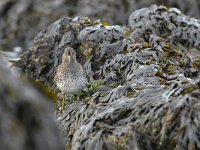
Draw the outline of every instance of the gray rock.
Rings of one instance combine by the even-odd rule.
[[[200,54],[198,45],[199,39],[193,35],[199,33],[199,20],[193,19],[182,14],[179,10],[162,6],[153,6],[151,7],[138,10],[129,16],[129,25],[124,27],[116,26],[107,26],[98,21],[87,18],[78,18],[74,19],[66,18],[61,19],[50,25],[44,30],[39,33],[35,39],[32,47],[22,55],[21,59],[15,63],[26,75],[34,80],[53,86],[52,80],[55,69],[59,64],[65,46],[71,46],[76,50],[78,61],[85,66],[91,80],[103,80],[103,86],[98,90],[80,97],[80,101],[76,101],[66,106],[64,114],[58,114],[58,119],[62,127],[65,134],[65,139],[66,149],[71,149],[75,150],[80,149],[142,149],[200,149],[199,130],[200,122],[199,97],[200,93],[199,78],[200,67],[199,62]],[[178,39],[172,34],[178,31],[179,29],[181,33]],[[182,22],[185,18],[186,27],[181,26],[180,19]],[[185,33],[188,38],[183,41]],[[196,26],[192,30],[190,26]],[[147,26],[146,22],[151,24]],[[171,20],[169,16],[173,16]]]
[[[8,62],[0,55],[0,94],[1,98],[0,105],[0,123],[1,121],[0,130],[0,144],[1,150],[42,150],[46,149],[53,150],[59,150],[63,149],[63,141],[61,137],[61,133],[55,121],[55,118],[53,114],[54,107],[50,102],[50,100],[45,97],[39,92],[35,89],[29,84],[21,80],[16,76],[16,72],[11,72],[8,68]]]
[[[129,24],[132,30],[134,30],[132,33],[134,37],[137,36],[142,37],[146,40],[152,40],[149,37],[151,34],[169,38],[170,40],[179,42],[185,46],[190,48],[193,47],[200,48],[200,35],[200,21],[196,19],[183,15],[178,9],[174,8],[169,8],[162,6],[156,7],[158,6],[154,5],[149,8],[145,8],[138,10],[135,11],[130,15],[129,20]]]
[[[1,19],[0,26],[0,44],[3,49],[8,50],[12,50],[15,46],[19,46],[26,50],[32,45],[32,41],[36,33],[43,29],[47,25],[59,19],[60,17],[65,16],[73,17],[78,16],[89,17],[102,20],[102,22],[108,22],[111,24],[126,24],[129,16],[131,12],[140,8],[146,7],[152,4],[161,4],[165,5],[169,7],[174,7],[178,8],[183,12],[188,15],[198,18],[200,18],[200,8],[199,10],[200,0],[186,0],[183,2],[182,0],[170,1],[163,1],[153,0],[149,1],[145,0],[94,0],[56,0],[28,0],[30,1],[22,0],[1,0],[0,5],[0,15]]]

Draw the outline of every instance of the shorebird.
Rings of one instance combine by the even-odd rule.
[[[64,109],[64,105],[65,95],[71,96],[70,95],[78,94],[82,89],[88,85],[88,81],[86,76],[86,72],[82,65],[77,62],[76,58],[76,54],[74,49],[70,47],[66,47],[68,48],[65,48],[62,58],[62,60],[61,64],[57,67],[56,72],[54,77],[54,81],[56,85],[61,92],[63,97],[62,99],[61,106],[61,111],[62,113]]]

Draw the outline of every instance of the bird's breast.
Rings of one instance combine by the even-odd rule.
[[[86,77],[84,77],[78,76],[80,77],[70,74],[66,74],[61,76],[60,75],[60,79],[58,83],[57,81],[57,87],[64,93],[68,95],[72,94],[76,94],[77,93],[81,90],[86,86],[87,81]]]

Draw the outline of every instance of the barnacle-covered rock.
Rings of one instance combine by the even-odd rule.
[[[53,150],[59,150],[63,149],[63,141],[61,137],[61,133],[55,121],[56,117],[53,117],[53,107],[51,103],[50,105],[50,100],[45,97],[35,89],[29,84],[21,80],[16,76],[16,72],[11,72],[8,67],[8,61],[1,56],[0,57],[0,98],[1,96],[0,105],[0,123],[1,121],[0,130],[0,144],[1,150],[42,150],[46,149]]]
[[[95,149],[185,149],[200,149],[200,143],[199,136],[200,118],[199,101],[200,97],[199,74],[200,70],[199,59],[200,59],[198,34],[200,24],[198,20],[185,16],[178,10],[174,8],[169,9],[163,6],[153,6],[149,8],[144,8],[132,13],[129,19],[129,24],[127,27],[103,25],[100,21],[84,18],[64,18],[50,25],[38,34],[30,50],[24,53],[19,61],[15,65],[19,67],[26,75],[36,81],[51,85],[55,70],[59,63],[65,46],[71,46],[76,50],[78,61],[84,65],[91,80],[103,80],[103,85],[94,90],[85,90],[85,92],[90,91],[94,91],[89,94],[85,94],[81,99],[66,106],[64,113],[58,115],[58,119],[63,128],[65,136],[66,149],[86,149],[90,150]],[[185,22],[186,26],[182,27],[181,22]],[[181,32],[176,37],[177,30]],[[195,29],[190,29],[191,25]]]

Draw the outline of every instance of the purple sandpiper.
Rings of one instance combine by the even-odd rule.
[[[86,76],[86,72],[82,65],[77,62],[76,58],[76,54],[74,49],[70,47],[66,47],[68,48],[65,48],[64,53],[62,57],[62,61],[60,65],[58,66],[55,74],[54,81],[57,87],[62,93],[63,97],[61,105],[61,113],[64,109],[64,99],[65,95],[71,95],[79,93],[88,83],[87,77]]]

